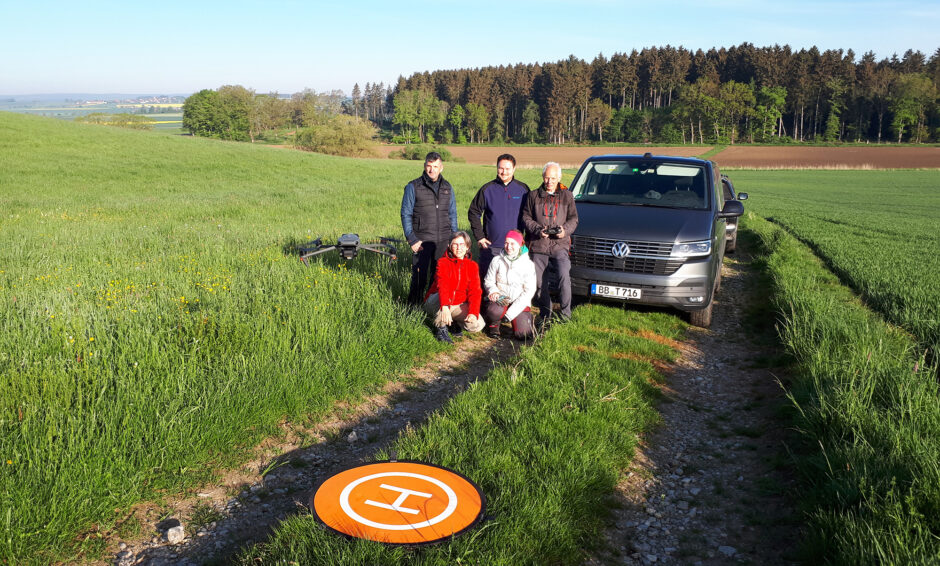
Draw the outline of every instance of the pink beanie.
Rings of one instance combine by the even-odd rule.
[[[505,239],[511,239],[517,242],[522,247],[524,240],[522,235],[519,231],[515,230],[510,230],[506,235]]]

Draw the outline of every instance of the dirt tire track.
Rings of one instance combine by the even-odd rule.
[[[606,548],[592,557],[587,563],[617,565],[682,564],[707,565],[747,563],[773,566],[794,564],[798,525],[792,494],[794,489],[785,446],[788,435],[780,409],[788,404],[776,371],[755,367],[755,361],[775,357],[776,349],[755,343],[753,328],[743,325],[749,301],[763,300],[756,283],[757,276],[741,246],[736,255],[726,257],[712,326],[708,330],[692,328],[681,348],[681,355],[666,380],[663,402],[659,406],[663,424],[646,437],[617,489],[617,504],[606,535]]]

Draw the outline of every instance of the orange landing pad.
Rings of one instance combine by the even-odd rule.
[[[330,529],[345,535],[391,544],[423,544],[437,542],[460,533],[474,526],[484,514],[485,502],[483,494],[473,482],[458,473],[433,465],[415,462],[401,461],[368,464],[345,470],[329,478],[321,484],[313,496],[312,505],[315,516]]]

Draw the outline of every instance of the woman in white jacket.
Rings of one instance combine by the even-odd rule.
[[[503,252],[494,258],[490,265],[484,280],[484,290],[488,300],[482,314],[487,325],[486,334],[493,338],[499,338],[501,320],[511,321],[514,337],[523,340],[534,335],[533,317],[529,307],[537,289],[535,266],[523,244],[524,240],[522,234],[516,230],[512,230],[507,233]]]

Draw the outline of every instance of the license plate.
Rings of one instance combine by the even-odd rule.
[[[591,294],[594,295],[619,298],[624,299],[641,299],[641,289],[595,284],[591,284]]]

